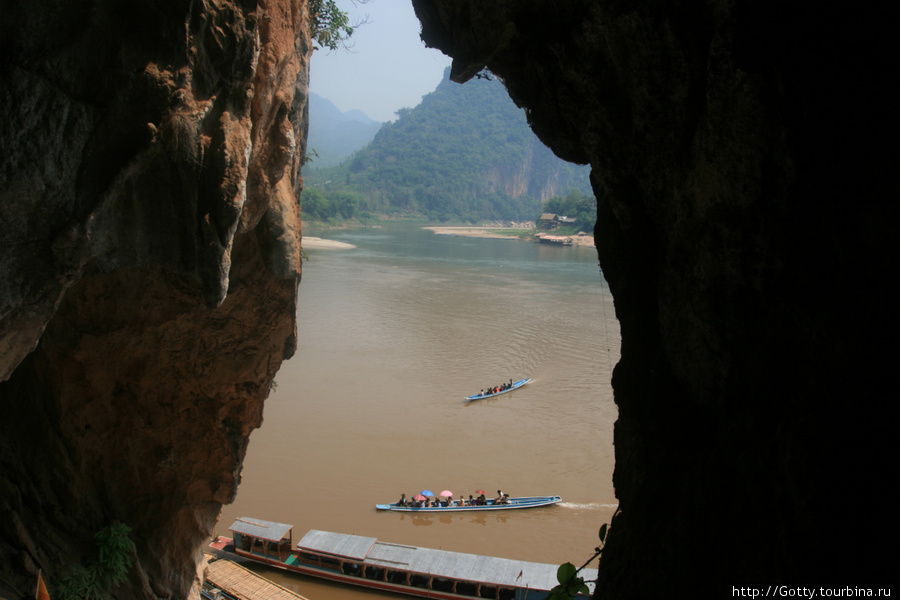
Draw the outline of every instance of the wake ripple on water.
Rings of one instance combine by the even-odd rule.
[[[595,510],[614,511],[618,506],[617,504],[601,503],[583,503],[565,502],[565,501],[557,504],[557,506],[568,508],[581,509]]]

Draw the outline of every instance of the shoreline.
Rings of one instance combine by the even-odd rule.
[[[422,229],[430,230],[437,235],[453,235],[463,237],[498,239],[535,242],[535,240],[508,235],[498,232],[504,229],[517,232],[526,231],[534,232],[534,228],[528,228],[477,226],[422,226]],[[353,249],[357,247],[353,244],[304,235],[301,241],[301,248],[330,249]],[[595,247],[593,237],[589,235],[574,235],[568,236],[573,242],[573,246]]]
[[[357,247],[353,244],[333,240],[329,240],[317,237],[307,236],[302,236],[301,241],[301,248],[334,249],[353,249]]]
[[[526,228],[481,227],[473,226],[424,226],[423,229],[430,230],[438,235],[453,235],[465,237],[503,239],[520,240],[520,238],[499,233],[497,231],[501,229],[506,229],[512,231],[522,231]],[[593,237],[588,235],[581,236],[577,235],[567,236],[571,238],[574,245],[580,246],[595,247]],[[535,231],[532,227],[531,231]]]

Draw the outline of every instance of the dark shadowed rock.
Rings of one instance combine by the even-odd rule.
[[[615,431],[616,470],[613,478],[622,511],[614,521],[602,564],[597,598],[650,598],[664,591],[722,598],[743,582],[883,582],[890,570],[888,542],[897,528],[889,482],[896,446],[885,417],[892,381],[896,321],[886,286],[897,255],[889,223],[897,223],[896,126],[890,82],[893,28],[887,5],[846,3],[510,1],[414,0],[424,41],[453,57],[452,78],[462,83],[486,66],[503,79],[512,98],[526,109],[533,129],[561,158],[590,163],[599,209],[595,236],[602,267],[614,296],[623,337],[622,356],[613,378],[619,417]],[[573,563],[590,548],[573,548]]]

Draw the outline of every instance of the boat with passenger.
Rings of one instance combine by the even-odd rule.
[[[498,386],[491,388],[487,388],[487,391],[483,390],[478,394],[471,395],[465,398],[466,401],[471,401],[489,398],[501,395],[519,388],[529,383],[534,379],[530,378],[526,378],[515,382],[511,381],[509,385]]]
[[[415,596],[448,600],[482,599],[503,600],[542,600],[558,582],[556,565],[454,552],[380,541],[376,538],[310,529],[294,547],[292,540],[292,525],[249,518],[238,518],[230,528],[234,538],[219,536],[209,545],[214,549],[263,564],[314,577],[367,588]],[[597,574],[597,569],[584,569],[581,573],[592,595]],[[579,599],[587,600],[589,596],[580,594]]]
[[[501,502],[496,499],[486,499],[483,504],[460,504],[451,498],[447,503],[435,502],[427,506],[415,501],[406,503],[376,504],[376,509],[403,512],[459,512],[474,511],[507,510],[539,507],[557,504],[561,501],[561,496],[548,496],[514,497],[505,496]]]

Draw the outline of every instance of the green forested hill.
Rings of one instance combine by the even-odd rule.
[[[338,167],[315,169],[315,161],[304,169],[305,188],[301,199],[305,215],[312,218],[353,217],[363,212],[385,214],[399,212],[422,215],[436,221],[459,220],[472,222],[491,219],[534,220],[541,210],[541,202],[556,196],[565,196],[572,188],[591,195],[587,167],[573,165],[560,160],[536,138],[528,127],[523,111],[515,106],[499,81],[477,78],[463,85],[450,82],[446,76],[433,93],[425,96],[419,106],[399,111],[397,121],[383,125],[371,143]]]

